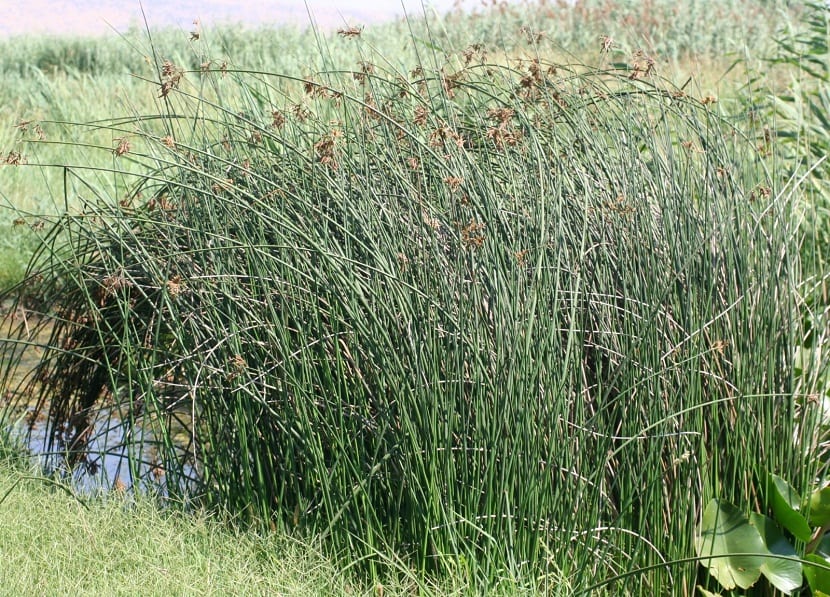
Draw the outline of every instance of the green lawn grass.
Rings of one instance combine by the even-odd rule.
[[[199,595],[222,594],[254,595],[277,594],[342,594],[348,592],[347,583],[322,556],[299,544],[256,536],[252,533],[236,534],[202,516],[188,516],[159,511],[150,501],[129,499],[115,494],[89,500],[87,509],[75,498],[56,489],[43,480],[29,477],[21,480],[21,473],[2,468],[0,472],[0,493],[11,490],[0,507],[0,592],[6,595]]]
[[[81,494],[40,474],[26,463],[21,449],[0,436],[0,595],[150,596],[253,595],[376,595],[460,595],[476,593],[462,575],[444,579],[441,584],[427,584],[403,570],[372,582],[359,579],[326,557],[312,540],[292,538],[280,532],[260,533],[249,530],[241,531],[202,512],[185,514],[179,509],[161,509],[149,497],[116,491],[94,495]],[[495,586],[490,594],[499,595],[532,594],[515,585]],[[567,585],[553,584],[547,594],[567,594]]]
[[[346,575],[309,544],[276,534],[266,536],[249,531],[240,533],[204,515],[161,511],[150,499],[114,493],[91,498],[74,496],[54,486],[48,479],[27,473],[21,467],[0,464],[0,521],[0,595],[345,595],[380,594],[382,585],[384,594],[411,594],[416,585],[400,579],[368,586],[350,582]],[[458,593],[460,587],[444,586],[434,594]]]

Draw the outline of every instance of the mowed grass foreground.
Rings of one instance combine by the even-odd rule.
[[[4,463],[0,468],[0,521],[0,595],[137,595],[329,595],[368,594],[380,589],[387,594],[411,594],[418,587],[406,578],[371,584],[355,584],[334,564],[307,543],[300,543],[283,536],[261,536],[251,532],[237,532],[203,515],[161,512],[152,500],[117,493],[79,499],[41,479]],[[464,588],[447,585],[431,589],[437,595],[458,593]]]
[[[4,344],[4,380],[19,380],[16,363],[32,325],[54,325],[50,346],[36,370],[19,384],[4,383],[12,402],[7,417],[48,415],[47,438],[56,472],[100,473],[96,450],[128,449],[133,461],[123,477],[175,498],[229,513],[239,521],[319,540],[329,555],[371,580],[395,570],[416,579],[461,578],[463,586],[659,595],[706,581],[692,557],[701,506],[714,496],[759,509],[761,498],[753,489],[771,470],[803,488],[816,476],[816,420],[816,379],[793,375],[793,351],[803,344],[798,184],[777,169],[780,157],[761,127],[740,130],[720,116],[709,97],[696,98],[656,77],[654,59],[640,51],[626,68],[553,64],[538,54],[491,62],[486,47],[472,45],[452,56],[413,35],[414,62],[401,69],[363,42],[360,30],[343,30],[363,56],[355,69],[320,69],[303,75],[237,69],[208,61],[194,71],[156,55],[158,113],[70,127],[65,146],[106,154],[113,165],[103,170],[78,164],[60,170],[65,214],[41,221],[43,238],[18,305],[41,319],[18,321],[18,341]],[[87,130],[109,132],[111,146],[85,141]],[[36,150],[44,144],[34,124],[23,131]],[[109,179],[118,180],[127,193],[113,198]],[[113,440],[109,430],[119,425],[125,438]]]

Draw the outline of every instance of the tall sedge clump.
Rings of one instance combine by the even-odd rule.
[[[509,67],[488,63],[478,47],[453,60],[426,57],[409,72],[395,72],[370,56],[353,69],[297,77],[220,69],[186,73],[168,61],[160,67],[159,93],[166,106],[156,120],[135,120],[130,144],[116,144],[115,157],[149,163],[126,201],[89,203],[83,215],[57,219],[24,290],[54,326],[50,346],[20,394],[48,419],[48,442],[63,463],[95,473],[94,447],[111,451],[102,429],[119,425],[133,480],[234,513],[239,518],[324,537],[333,552],[371,572],[382,564],[413,568],[417,574],[461,573],[485,587],[513,581],[535,588],[605,586],[609,593],[659,594],[694,582],[698,568],[689,559],[702,503],[715,494],[738,503],[757,502],[751,488],[766,469],[808,479],[813,465],[795,442],[794,393],[789,364],[797,335],[792,295],[799,275],[787,190],[776,188],[757,149],[701,102],[656,84],[647,62],[627,72],[556,66],[534,57]],[[4,358],[9,381],[16,361]]]

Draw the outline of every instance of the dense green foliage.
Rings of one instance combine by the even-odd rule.
[[[807,235],[805,259],[820,275],[826,274],[827,264],[823,252],[810,253],[809,247],[830,247],[830,163],[827,159],[830,148],[830,120],[828,116],[830,109],[830,15],[825,3],[807,2],[803,8],[804,14],[799,27],[790,27],[782,31],[776,50],[768,60],[769,65],[788,67],[791,74],[790,86],[782,93],[776,93],[766,85],[760,74],[749,85],[756,85],[768,92],[769,112],[774,116],[777,141],[785,148],[785,158],[789,171],[797,173],[810,172],[804,183],[802,206],[803,228]],[[825,290],[824,303],[828,302]]]
[[[769,46],[775,23],[792,21],[798,12],[746,0],[686,3],[681,11],[677,3],[661,0],[647,3],[615,0],[584,0],[572,8],[554,3],[536,2],[481,11],[475,16],[452,14],[427,26],[418,20],[365,27],[358,45],[350,39],[303,29],[245,30],[230,27],[205,32],[195,41],[184,31],[145,32],[136,28],[119,37],[90,40],[75,38],[22,37],[0,40],[0,72],[3,78],[0,97],[0,159],[38,164],[56,164],[113,169],[112,155],[94,151],[91,147],[116,146],[112,130],[89,128],[83,136],[84,143],[66,144],[67,139],[78,137],[78,130],[67,131],[63,123],[90,123],[116,115],[137,116],[161,112],[156,91],[145,81],[157,79],[156,65],[162,58],[195,72],[208,60],[217,68],[222,64],[303,77],[322,70],[355,70],[370,51],[393,70],[405,71],[435,49],[442,56],[463,58],[463,53],[478,44],[487,50],[490,61],[503,64],[509,59],[572,54],[591,62],[629,63],[636,49],[645,50],[660,73],[679,73],[681,85],[692,71],[709,81],[717,80],[723,68],[716,62],[745,48],[753,55],[762,55]],[[61,213],[64,209],[61,169],[45,169],[33,175],[30,170],[0,168],[0,208],[0,230],[0,288],[20,280],[37,243],[39,233],[17,223],[21,212],[36,215]],[[122,197],[128,190],[121,176],[95,176],[99,199]],[[600,55],[605,37],[612,42],[610,55]],[[27,136],[21,140],[18,126],[31,120]],[[42,137],[48,142],[32,145],[24,139]],[[718,91],[709,85],[701,97]],[[117,169],[131,169],[122,160]]]
[[[426,25],[419,10],[412,20],[367,27],[365,33],[377,50],[398,66],[407,64],[415,47],[428,42],[447,50],[461,50],[473,41],[488,44],[491,48],[513,52],[521,49],[529,36],[538,45],[552,45],[575,54],[592,53],[600,46],[600,35],[611,36],[628,51],[641,47],[663,59],[676,60],[688,55],[715,56],[738,51],[745,47],[755,50],[763,48],[773,35],[781,19],[797,13],[796,9],[784,9],[776,3],[745,0],[693,1],[680,4],[666,0],[582,0],[573,3],[537,1],[506,3],[500,6],[479,8],[472,13],[452,12]],[[0,72],[5,77],[16,75],[30,77],[35,70],[47,74],[90,75],[97,78],[108,75],[134,73],[141,51],[147,50],[144,30],[133,29],[121,37],[97,38],[93,44],[86,38],[29,36],[0,40]],[[253,29],[227,27],[210,33],[211,57],[228,56],[236,63],[252,68],[276,71],[318,64],[320,58],[319,43],[338,45],[309,28]],[[179,31],[154,32],[154,45],[159,48],[179,47],[186,33]],[[175,56],[194,69],[200,65],[196,58],[185,52]]]
[[[658,78],[652,56],[640,51],[628,67],[614,67],[610,42],[598,68],[551,63],[526,38],[518,59],[503,59],[510,47],[461,46],[449,53],[439,27],[419,36],[417,23],[394,62],[358,32],[316,40],[317,67],[309,71],[238,69],[200,49],[180,62],[151,45],[147,92],[158,97],[156,112],[68,126],[56,143],[76,159],[50,180],[58,215],[27,221],[42,238],[27,280],[11,293],[19,300],[6,319],[16,338],[0,346],[6,419],[45,417],[49,465],[58,474],[110,475],[99,453],[129,452],[130,466],[118,475],[164,496],[220,509],[242,520],[320,539],[329,553],[376,577],[390,568],[464,578],[465,586],[654,595],[709,582],[694,558],[698,522],[712,497],[760,511],[759,485],[771,470],[806,488],[821,471],[823,375],[823,314],[804,283],[801,172],[761,131],[736,129],[707,96],[699,100]],[[33,372],[17,370],[32,333],[50,328],[48,347]],[[33,155],[52,144],[33,123],[22,132]],[[336,68],[345,47],[360,59]]]

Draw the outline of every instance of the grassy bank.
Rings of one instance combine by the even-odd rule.
[[[405,570],[389,570],[389,575],[368,583],[325,555],[316,543],[275,532],[260,533],[241,529],[204,513],[185,513],[176,509],[161,510],[151,497],[121,490],[93,495],[77,493],[72,487],[45,476],[28,462],[22,447],[0,437],[0,561],[0,595],[19,595],[207,595],[430,595],[441,596],[473,594],[474,590],[463,577],[446,578],[442,584],[427,584]],[[494,595],[532,594],[517,585],[493,587]]]
[[[11,595],[37,594],[112,595],[179,595],[348,594],[347,583],[341,580],[334,566],[313,551],[286,541],[259,539],[251,533],[235,534],[202,517],[164,514],[151,502],[136,502],[115,495],[89,500],[86,509],[76,499],[52,488],[44,480],[27,478],[20,481],[20,474],[2,470],[0,474],[0,491],[4,494],[14,485],[0,506],[0,558],[5,562],[0,573],[1,593]]]
[[[236,532],[204,516],[162,512],[150,500],[115,493],[95,498],[76,498],[53,486],[48,480],[0,465],[0,496],[6,496],[0,505],[0,558],[4,563],[0,571],[1,595],[137,595],[352,595],[375,594],[381,589],[352,582],[334,564],[309,545],[285,537],[257,535],[251,532]],[[384,594],[410,594],[415,585],[402,581],[382,582]],[[434,594],[451,594],[458,589],[448,585]]]

